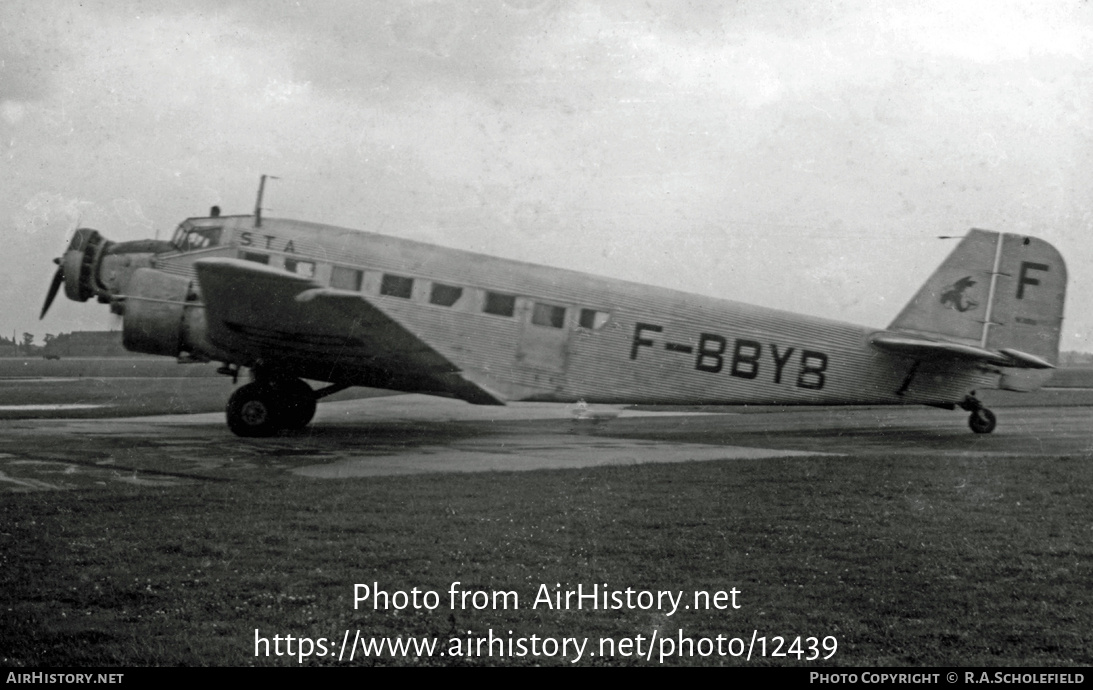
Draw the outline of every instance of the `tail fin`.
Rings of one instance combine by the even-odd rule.
[[[1006,350],[1032,355],[1053,365],[1057,363],[1067,279],[1066,265],[1059,252],[1050,244],[1037,238],[972,229],[890,325],[889,330],[952,341],[997,351]]]

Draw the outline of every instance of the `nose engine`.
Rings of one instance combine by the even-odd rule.
[[[152,266],[155,255],[172,249],[171,243],[154,240],[115,243],[105,239],[97,230],[80,227],[73,236],[63,256],[54,260],[58,267],[48,290],[40,318],[44,318],[62,285],[68,298],[74,301],[84,302],[95,296],[101,303],[111,303],[115,313],[122,313],[121,303],[113,299],[123,295],[133,273],[138,269]]]
[[[87,228],[81,228],[76,231],[63,256],[54,260],[58,267],[51,283],[40,315],[40,319],[46,315],[61,286],[64,285],[66,296],[75,301],[86,301],[95,294],[92,281],[94,269],[106,241],[98,231]]]
[[[88,228],[80,228],[74,235],[62,259],[58,272],[63,273],[66,296],[75,301],[86,301],[95,294],[94,283],[94,272],[103,251],[110,244],[98,231]]]
[[[185,351],[198,358],[224,358],[223,354],[207,342],[203,310],[193,284],[189,278],[169,274],[155,268],[155,255],[176,250],[172,243],[155,240],[145,240],[115,243],[105,239],[97,230],[82,228],[76,231],[63,256],[53,261],[59,266],[49,287],[41,315],[43,319],[63,284],[66,296],[75,301],[84,302],[95,296],[102,303],[109,303],[113,312],[123,316],[123,342],[128,350],[150,354],[178,356]]]

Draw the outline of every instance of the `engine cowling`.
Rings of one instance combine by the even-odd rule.
[[[124,303],[123,344],[130,351],[176,357],[184,353],[198,359],[229,359],[226,355],[208,341],[204,306],[191,279],[148,268],[137,268],[128,281],[128,291]]]
[[[80,228],[75,233],[61,261],[66,296],[71,300],[83,302],[95,295],[94,274],[104,248],[108,243],[98,231],[88,228]]]

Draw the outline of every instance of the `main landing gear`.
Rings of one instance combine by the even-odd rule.
[[[230,396],[226,409],[227,424],[234,434],[244,437],[269,437],[284,429],[298,430],[307,426],[314,416],[318,399],[345,389],[348,385],[337,384],[315,391],[301,379],[293,377],[271,377],[258,374],[254,381],[239,388]]]
[[[993,412],[983,406],[981,402],[973,396],[969,394],[960,405],[961,408],[970,412],[968,423],[972,431],[978,434],[987,434],[992,432],[996,426],[996,418]]]

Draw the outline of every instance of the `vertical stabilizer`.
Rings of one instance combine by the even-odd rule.
[[[953,341],[997,351],[1008,349],[1035,356],[1053,364],[1057,363],[1067,279],[1066,266],[1059,252],[1050,244],[1037,238],[972,229],[923,286],[890,326],[890,330]]]

